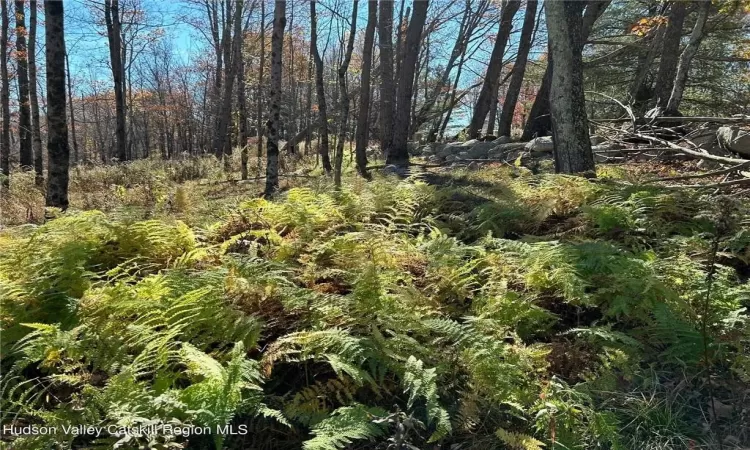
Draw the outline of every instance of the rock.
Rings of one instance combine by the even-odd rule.
[[[480,142],[471,147],[468,151],[470,159],[483,159],[487,158],[488,152],[499,145],[494,142]]]
[[[724,126],[719,128],[716,134],[719,142],[722,147],[726,149],[744,156],[750,156],[750,130],[739,126],[734,125],[732,126]]]
[[[497,144],[505,144],[511,142],[511,137],[509,136],[501,136],[496,139],[493,142]]]
[[[442,158],[446,158],[449,155],[458,153],[458,152],[462,145],[455,143],[449,144],[439,144],[443,147],[436,149],[435,154],[436,155]]]
[[[539,137],[532,140],[528,142],[525,146],[526,149],[530,151],[541,152],[552,152],[554,149],[554,145],[551,137],[547,136],[548,137]]]
[[[475,139],[471,139],[462,143],[461,146],[465,147],[469,147],[474,145],[479,141]]]
[[[471,162],[467,167],[467,169],[472,171],[477,170],[480,168],[480,164],[477,162]]]
[[[449,154],[444,158],[446,162],[452,162],[458,160],[459,158],[458,156],[453,154]]]
[[[433,156],[428,156],[430,157],[426,160],[431,164],[438,164],[442,162],[443,160],[443,159],[436,155],[431,155]]]
[[[511,143],[501,144],[496,147],[497,150],[502,151],[508,151],[524,149],[527,145],[528,143],[521,142],[517,142],[515,143]]]
[[[408,174],[408,167],[404,166],[391,165],[387,165],[382,171],[383,174],[388,175],[397,175],[400,177],[406,177]]]
[[[465,152],[459,152],[457,156],[457,160],[469,159],[469,152],[467,151],[463,151]]]

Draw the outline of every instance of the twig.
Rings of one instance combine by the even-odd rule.
[[[747,162],[727,168],[710,172],[699,174],[687,175],[647,180],[646,183],[669,181],[681,180],[688,179],[705,178],[717,175],[721,175],[730,173],[738,170],[746,166],[750,165],[750,159]]]

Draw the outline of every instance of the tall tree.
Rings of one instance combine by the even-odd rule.
[[[125,73],[124,69],[122,51],[122,39],[121,22],[119,6],[119,0],[104,0],[104,8],[106,28],[109,47],[110,63],[113,76],[115,99],[115,104],[116,126],[115,132],[116,142],[116,157],[121,161],[126,161],[128,157],[127,147],[128,148],[126,129],[125,90],[124,77]]]
[[[43,161],[40,122],[39,104],[37,90],[36,40],[37,36],[37,0],[30,0],[30,22],[28,48],[30,99],[32,126],[31,130],[32,134],[32,145],[34,157],[35,183],[40,186],[43,184]]]
[[[393,121],[394,105],[393,101],[395,92],[394,87],[393,35],[393,8],[394,4],[392,0],[379,0],[379,7],[378,35],[379,41],[380,71],[380,101],[379,128],[382,154],[388,159],[393,139]]]
[[[349,98],[347,84],[347,74],[354,45],[354,39],[356,31],[356,24],[358,8],[358,0],[354,0],[352,7],[352,15],[350,23],[350,28],[348,40],[344,58],[338,70],[339,102],[339,124],[337,144],[335,153],[334,168],[334,183],[336,187],[340,187],[343,157],[349,113]]]
[[[503,104],[498,131],[498,136],[510,136],[513,119],[517,103],[523,83],[535,24],[538,2],[537,0],[527,0],[526,9],[521,34],[519,41],[519,46],[508,87]]]
[[[555,147],[554,154],[556,173],[572,173],[593,172],[595,168],[588,129],[583,82],[582,39],[582,24],[581,13],[584,3],[574,0],[552,0],[546,2],[546,13],[549,43],[550,62],[552,69],[550,88],[550,101],[553,136]]]
[[[261,162],[263,154],[263,141],[264,131],[262,110],[264,93],[263,89],[264,83],[265,49],[265,28],[266,24],[265,13],[265,0],[260,0],[261,13],[260,28],[260,49],[259,72],[259,78],[256,97],[257,142],[257,151],[258,171],[261,171]]]
[[[546,136],[552,128],[551,124],[550,107],[551,64],[548,64],[544,74],[539,88],[525,125],[521,139],[528,140],[536,136]],[[585,5],[585,10],[581,27],[581,43],[582,49],[589,36],[597,19],[602,15],[611,2],[611,0],[590,0],[587,2],[579,2]]]
[[[512,29],[512,25],[513,19],[520,6],[520,0],[504,0],[502,4],[500,20],[500,26],[493,49],[490,61],[479,97],[475,105],[472,117],[468,127],[467,133],[469,138],[473,139],[477,138],[492,106],[497,100],[501,71],[503,64],[503,57]]]
[[[282,57],[284,34],[284,30],[286,23],[286,0],[281,0],[275,1],[274,18],[271,42],[271,65],[269,99],[270,118],[267,123],[267,156],[266,177],[265,196],[271,196],[278,190],[279,184],[278,170],[279,166],[279,150],[278,146],[279,136],[279,130],[281,123],[280,114],[282,72]]]
[[[65,53],[64,26],[64,15],[63,2],[56,0],[45,0],[45,33],[46,51],[47,117],[48,139],[47,145],[48,157],[48,172],[46,202],[46,206],[67,209],[68,203],[69,161],[70,157],[66,111]]]
[[[10,163],[10,119],[9,96],[9,85],[7,61],[8,57],[7,47],[9,22],[7,3],[6,1],[0,1],[1,28],[0,35],[0,83],[2,83],[0,90],[0,100],[2,112],[2,129],[0,133],[0,170],[3,176],[3,186],[9,187]]]
[[[237,67],[237,96],[238,118],[238,140],[241,151],[241,179],[246,180],[248,176],[248,171],[247,166],[248,160],[247,135],[247,109],[245,87],[245,64],[242,52],[244,41],[244,30],[240,30],[239,27],[235,30],[235,39],[237,40],[235,50],[235,56]],[[243,0],[237,0],[237,7],[240,11]]]
[[[31,120],[29,90],[28,65],[28,50],[26,45],[25,6],[24,0],[16,0],[15,4],[16,32],[16,50],[18,86],[19,114],[19,155],[21,169],[25,171],[32,170],[33,166],[32,137],[31,134]]]
[[[362,52],[362,69],[360,81],[360,95],[356,134],[356,147],[355,151],[357,172],[365,178],[369,180],[370,176],[367,170],[367,159],[366,150],[368,142],[369,122],[371,76],[372,58],[375,30],[377,19],[377,3],[374,1],[368,1],[368,20],[364,40],[364,46]]]
[[[234,89],[234,80],[239,69],[238,56],[240,41],[243,4],[242,0],[235,1],[224,0],[226,4],[224,18],[222,48],[224,64],[224,91],[221,98],[219,112],[213,142],[214,154],[220,158],[225,158],[225,167],[228,168],[231,143],[229,136],[229,123],[231,119],[232,101]],[[235,2],[235,8],[232,8],[231,4]],[[234,32],[229,31],[233,28]]]
[[[330,159],[329,147],[328,124],[327,110],[324,85],[324,72],[323,61],[319,53],[317,45],[317,25],[316,0],[310,1],[311,29],[311,38],[310,43],[312,56],[315,62],[315,80],[319,119],[318,117],[319,129],[319,153],[322,165],[326,173],[330,174],[332,170]]]
[[[394,126],[392,147],[387,156],[386,163],[396,165],[407,165],[409,160],[407,144],[409,132],[411,103],[414,79],[419,51],[420,40],[426,19],[428,7],[428,0],[419,0],[414,3],[410,22],[406,33],[404,57],[400,72],[396,98],[397,103]]]
[[[680,56],[671,94],[667,104],[665,114],[668,115],[678,115],[678,109],[683,97],[684,91],[687,81],[691,63],[696,53],[705,34],[705,28],[711,7],[711,0],[701,0],[698,6],[698,13],[695,24],[688,42]]]
[[[660,61],[657,74],[655,81],[655,90],[654,94],[656,102],[656,106],[662,110],[665,109],[670,98],[674,82],[680,55],[679,49],[682,36],[682,31],[687,12],[687,1],[675,0],[671,2],[670,9],[667,19],[667,26],[662,45]]]

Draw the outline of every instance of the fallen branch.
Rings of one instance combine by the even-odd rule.
[[[656,179],[646,181],[646,183],[669,181],[682,180],[689,179],[706,178],[718,175],[722,175],[730,173],[737,171],[746,166],[750,166],[750,159],[744,163],[736,165],[728,168],[700,174],[696,174],[679,176]]]
[[[648,122],[706,122],[723,124],[744,123],[750,123],[750,117],[702,117],[700,116],[696,117],[684,116],[680,117],[668,116],[660,117],[648,118]],[[630,117],[621,117],[623,118],[600,119],[592,119],[591,122],[598,122],[619,123],[632,121]]]

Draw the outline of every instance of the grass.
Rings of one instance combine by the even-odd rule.
[[[582,448],[644,449],[742,448],[750,443],[746,395],[750,386],[750,329],[748,325],[750,232],[746,198],[662,189],[638,183],[649,176],[631,167],[604,166],[597,181],[508,167],[439,171],[405,180],[377,175],[369,184],[347,171],[341,191],[327,177],[287,178],[278,199],[259,199],[260,184],[238,184],[213,160],[184,162],[141,161],[118,167],[81,168],[73,174],[70,212],[45,224],[39,223],[41,198],[26,173],[11,178],[11,193],[2,198],[4,230],[0,231],[0,295],[2,302],[2,422],[23,425],[95,424],[120,426],[189,424],[211,428],[211,435],[175,436],[24,436],[13,441],[13,448],[40,448],[56,443],[63,448],[298,448],[317,449],[354,448]],[[247,435],[221,435],[218,426],[247,427]]]

